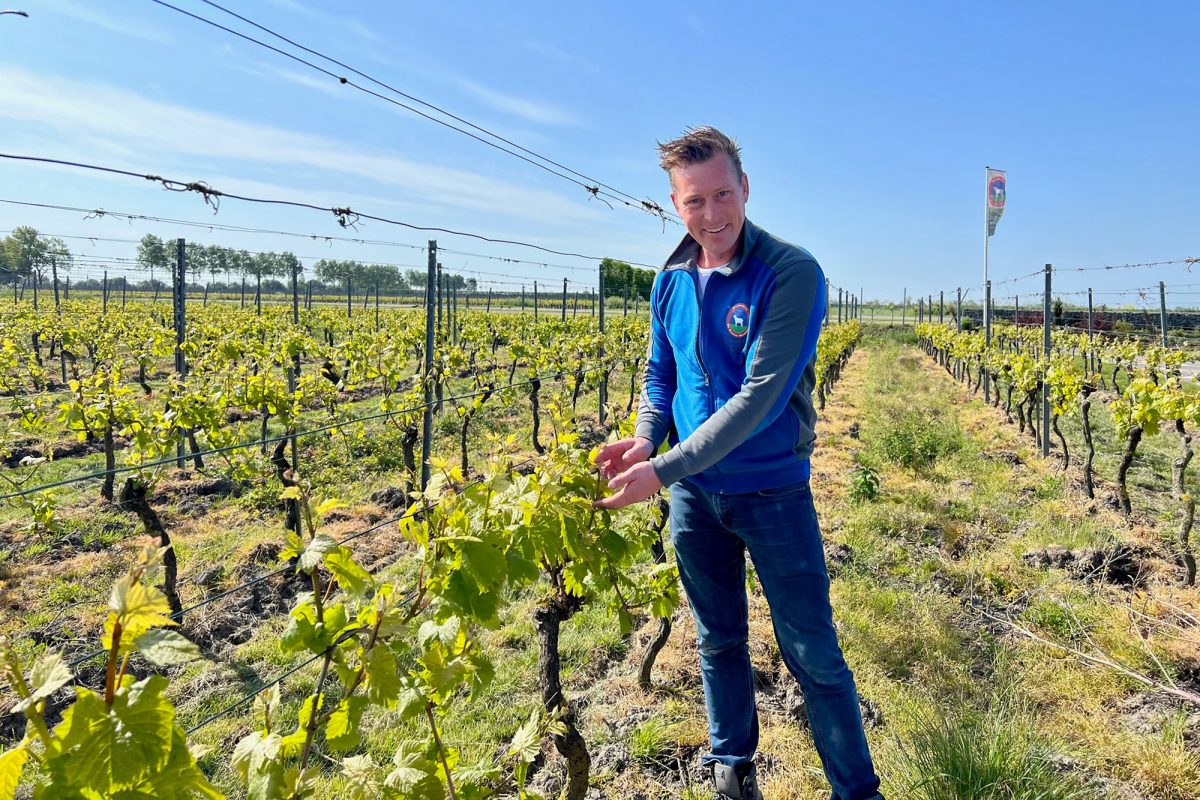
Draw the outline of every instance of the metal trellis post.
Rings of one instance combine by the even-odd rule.
[[[1050,319],[1052,280],[1052,268],[1051,264],[1045,264],[1045,287],[1043,301],[1043,341],[1042,364],[1042,418],[1041,423],[1042,433],[1041,450],[1043,458],[1049,456],[1049,438],[1051,429],[1050,408],[1050,388],[1046,379],[1046,370],[1048,366],[1051,349],[1051,324]]]
[[[424,399],[420,487],[423,492],[427,488],[430,478],[430,459],[433,429],[433,412],[434,392],[432,378],[435,324],[435,297],[438,266],[437,261],[437,240],[429,240],[428,245],[427,281],[426,286],[426,323],[423,378],[424,382]]]

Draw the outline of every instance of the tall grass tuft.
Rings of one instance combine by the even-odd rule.
[[[984,714],[961,707],[940,718],[927,718],[912,738],[911,747],[904,755],[913,785],[905,797],[924,800],[1098,800],[1099,795],[1071,773],[1063,772],[1054,760],[1054,753],[1037,733],[1024,714],[1008,705],[1000,704]]]

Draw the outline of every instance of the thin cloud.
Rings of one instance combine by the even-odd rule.
[[[319,23],[324,30],[333,27],[341,27],[354,35],[380,43],[384,41],[382,36],[358,20],[348,18],[323,12],[294,0],[267,0],[273,5],[285,11],[308,18]]]
[[[403,200],[489,214],[531,221],[596,225],[605,214],[558,192],[516,184],[462,169],[421,163],[384,152],[364,151],[357,146],[320,136],[252,123],[186,107],[159,102],[122,89],[47,77],[11,67],[0,67],[0,118],[52,129],[58,152],[72,152],[82,143],[113,140],[142,154],[137,170],[151,168],[164,161],[192,163],[225,164],[232,160],[254,164],[261,168],[325,174],[333,186],[344,185],[346,178],[403,191]]]
[[[457,81],[461,87],[493,109],[539,124],[577,127],[581,122],[571,113],[549,104],[497,91],[477,83],[469,79],[460,77]]]
[[[163,30],[151,24],[121,15],[114,9],[103,9],[98,4],[94,7],[65,0],[42,0],[49,11],[74,19],[79,22],[111,32],[159,44],[168,44],[173,41],[172,37]]]
[[[300,86],[306,89],[315,90],[339,99],[344,99],[360,96],[357,92],[349,91],[333,79],[315,74],[286,69],[260,63],[241,63],[231,62],[227,65],[231,68],[256,77],[287,82]]]

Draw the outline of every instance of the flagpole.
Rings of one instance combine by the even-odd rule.
[[[991,346],[991,305],[987,288],[989,284],[989,195],[990,191],[988,175],[991,167],[985,167],[985,209],[983,230],[984,234],[984,282],[985,290],[983,316],[983,323],[985,335],[985,348]],[[988,369],[983,369],[984,375],[983,379],[985,401],[990,400],[990,383]]]
[[[989,207],[988,203],[989,197],[988,174],[991,168],[985,166],[985,205],[984,224],[983,228],[984,232],[984,284],[986,285],[989,278],[988,255],[988,227]],[[986,310],[985,311],[985,322],[987,321]]]

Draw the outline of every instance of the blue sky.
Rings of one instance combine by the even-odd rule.
[[[1029,274],[1048,262],[1067,269],[1200,256],[1200,72],[1192,55],[1200,20],[1198,3],[746,3],[336,3],[313,0],[251,0],[236,11],[625,192],[669,206],[668,187],[653,146],[692,124],[715,124],[739,139],[751,187],[748,217],[814,253],[834,283],[887,299],[982,283],[984,166],[1008,170],[1008,207],[990,247],[993,281]],[[5,0],[31,17],[0,16],[0,151],[90,162],[208,183],[223,190],[337,206],[573,251],[657,264],[671,251],[682,230],[639,212],[590,200],[582,188],[146,0]],[[215,218],[198,196],[167,193],[141,181],[0,161],[0,197],[318,234],[344,234],[330,215],[225,202]],[[390,247],[323,243],[108,220],[0,204],[0,231],[25,223],[54,234],[135,238],[147,232],[251,249],[291,249],[307,261],[323,256],[419,265],[422,253]],[[438,234],[441,248],[551,263],[548,268],[445,253],[443,264],[498,285],[595,285],[590,262]],[[1172,306],[1200,300],[1200,275],[1172,266],[1059,274],[1057,287],[1115,292],[1167,282]],[[421,245],[431,236],[367,222],[358,236]],[[78,253],[130,257],[132,245],[68,240]],[[178,6],[240,29],[247,27],[197,0],[175,0]],[[995,287],[997,298],[1040,289],[1039,276]],[[1110,294],[1103,300],[1156,306],[1157,298]]]

